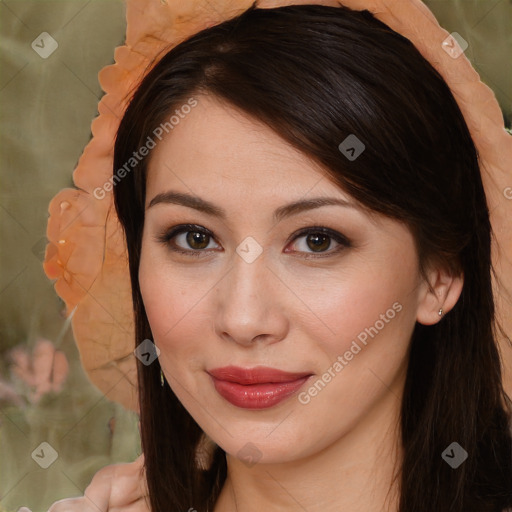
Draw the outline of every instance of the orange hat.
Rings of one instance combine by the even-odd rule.
[[[125,44],[115,49],[115,64],[104,67],[99,74],[99,82],[105,93],[98,105],[99,116],[92,122],[92,139],[86,147],[72,176],[76,187],[61,190],[50,202],[44,270],[49,279],[56,279],[55,289],[66,305],[66,316],[73,315],[72,328],[84,368],[92,381],[108,398],[138,411],[133,319],[127,249],[123,232],[115,212],[112,190],[107,186],[112,175],[114,137],[131,93],[146,73],[155,56],[170,44],[174,46],[198,31],[240,14],[252,5],[252,0],[126,0],[127,30]],[[445,79],[461,109],[476,145],[494,233],[492,256],[499,280],[493,283],[498,317],[509,338],[512,333],[512,303],[506,299],[512,296],[512,159],[512,137],[504,127],[502,113],[492,90],[483,83],[462,51],[465,42],[441,28],[431,11],[419,0],[299,0],[261,0],[256,7],[270,8],[294,4],[344,5],[355,10],[368,10],[392,29],[408,38]],[[504,363],[504,383],[506,391],[512,396],[512,344],[504,338],[499,340]]]

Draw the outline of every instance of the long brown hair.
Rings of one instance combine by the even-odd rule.
[[[369,209],[405,223],[415,237],[422,273],[433,260],[447,266],[454,275],[464,274],[464,285],[458,303],[438,324],[427,326],[417,323],[412,336],[401,414],[401,440],[404,456],[399,473],[399,512],[499,512],[512,505],[512,443],[510,431],[510,409],[503,388],[497,347],[491,277],[491,226],[475,147],[458,105],[445,81],[408,40],[374,18],[368,11],[357,12],[343,7],[304,5],[258,10],[254,4],[241,15],[204,30],[171,49],[157,63],[136,90],[120,124],[115,145],[114,171],[122,167],[174,110],[200,91],[215,95],[262,122],[303,153],[322,164],[336,183]],[[212,510],[227,475],[225,452],[217,446],[210,469],[197,469],[194,454],[203,431],[166,384],[162,389],[159,379],[160,365],[138,366],[141,433],[152,510],[160,512],[193,508],[201,512]],[[152,336],[139,289],[138,272],[144,216],[147,157],[114,186],[115,206],[126,236],[132,285],[137,344]],[[455,440],[469,453],[468,460],[454,470],[441,457],[442,452]],[[366,145],[364,153],[351,162],[340,152],[338,144],[353,133]]]

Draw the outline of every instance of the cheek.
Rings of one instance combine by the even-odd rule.
[[[265,421],[255,422],[242,411],[235,411],[218,397],[201,370],[214,361],[221,347],[214,330],[219,308],[223,305],[213,288],[228,286],[229,280],[218,282],[218,273],[205,266],[202,270],[187,271],[165,263],[154,253],[143,250],[139,273],[139,281],[146,311],[156,345],[161,349],[160,362],[174,393],[205,431],[228,452],[235,453],[249,440],[276,458],[307,456],[335,441],[343,432],[347,432],[389,395],[391,384],[405,360],[409,340],[415,321],[415,299],[416,267],[414,258],[391,251],[383,258],[382,253],[361,257],[357,255],[335,269],[309,268],[303,264],[279,266],[273,269],[278,276],[268,295],[262,294],[283,319],[278,325],[287,325],[289,330],[282,342],[294,342],[292,352],[276,343],[273,348],[275,356],[289,357],[297,368],[307,368],[316,374],[313,382],[289,405],[295,412],[286,421],[269,413],[267,429]],[[218,424],[229,426],[230,436]]]
[[[160,359],[162,366],[166,366],[174,361],[181,360],[194,352],[194,340],[200,343],[202,331],[204,339],[205,324],[197,318],[199,302],[204,293],[198,285],[182,277],[177,270],[165,264],[152,251],[142,251],[139,271],[139,284],[147,317],[153,336],[153,340],[161,352]]]
[[[308,315],[301,323],[302,334],[309,342],[303,353],[315,362],[316,376],[297,398],[303,413],[300,417],[309,427],[303,430],[304,424],[297,422],[295,428],[300,432],[323,431],[325,436],[321,443],[334,439],[343,431],[347,431],[380,402],[399,395],[399,390],[394,385],[402,376],[407,363],[407,352],[416,317],[415,299],[416,275],[415,261],[402,258],[394,260],[365,260],[364,265],[348,268],[315,285],[305,282],[296,290],[318,318]],[[325,428],[327,409],[330,424]]]
[[[317,344],[316,349],[328,357],[321,362],[328,366],[347,351],[358,352],[357,344],[362,348],[377,345],[375,350],[381,354],[399,351],[404,355],[416,320],[416,308],[417,270],[415,258],[391,250],[384,258],[378,255],[367,257],[363,259],[356,257],[341,270],[338,269],[329,273],[311,273],[311,277],[289,276],[289,283],[295,282],[294,293],[306,305],[305,314],[300,317],[301,329],[308,339]]]

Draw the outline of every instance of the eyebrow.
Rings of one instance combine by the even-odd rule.
[[[167,192],[157,194],[150,202],[146,209],[147,210],[157,204],[174,204],[189,207],[213,216],[218,217],[223,220],[227,220],[227,214],[224,209],[212,203],[194,195],[172,191],[165,191]],[[360,209],[357,205],[341,198],[327,197],[318,197],[314,198],[299,200],[280,207],[275,210],[273,215],[274,221],[280,221],[289,216],[305,211],[329,205],[336,205],[346,207]]]

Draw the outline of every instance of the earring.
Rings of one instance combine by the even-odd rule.
[[[442,317],[444,313],[442,308],[440,308],[438,313],[440,317]]]
[[[160,381],[161,387],[164,387],[164,376],[162,371],[160,368]]]

